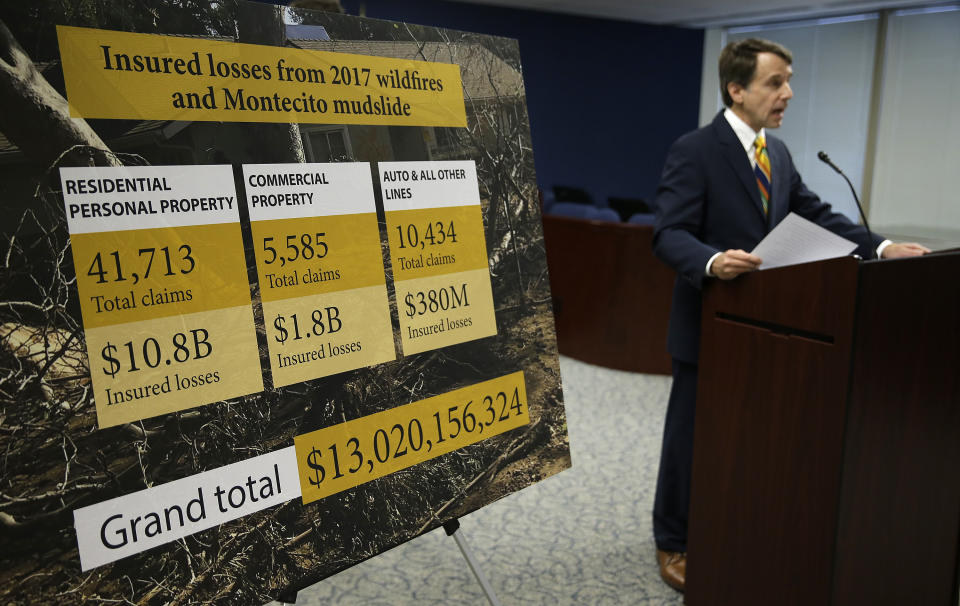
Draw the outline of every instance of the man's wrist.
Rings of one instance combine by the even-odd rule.
[[[715,260],[723,253],[718,252],[711,256],[706,265],[705,270],[705,275],[708,277],[717,277],[712,271],[712,265]]]
[[[891,240],[887,239],[882,242],[876,249],[877,257],[878,259],[882,259],[883,252],[887,247],[893,243]]]

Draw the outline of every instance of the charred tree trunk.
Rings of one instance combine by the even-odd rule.
[[[46,167],[52,166],[62,156],[61,162],[68,164],[114,166],[121,165],[107,146],[85,121],[70,117],[68,101],[56,91],[37,70],[33,62],[4,23],[0,20],[0,130],[29,157]]]
[[[281,162],[302,163],[306,160],[298,125],[294,123],[287,124],[255,124],[244,127],[249,133],[250,138],[249,145],[245,146],[245,156],[241,161],[272,163]],[[245,2],[239,4],[237,19],[239,42],[275,46],[284,46],[286,38],[282,7],[265,4]]]

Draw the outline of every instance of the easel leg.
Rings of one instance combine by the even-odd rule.
[[[491,606],[501,606],[492,587],[483,573],[468,546],[465,539],[459,531],[460,524],[456,518],[442,524],[447,535],[453,537],[457,544],[470,569],[480,584],[483,591]]]

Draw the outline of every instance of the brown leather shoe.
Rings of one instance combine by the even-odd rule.
[[[686,566],[687,558],[686,553],[664,551],[657,549],[657,557],[659,565],[661,578],[671,587],[680,592],[684,592],[685,586]]]

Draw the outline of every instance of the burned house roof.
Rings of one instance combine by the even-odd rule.
[[[481,102],[500,97],[512,97],[517,98],[525,96],[522,74],[482,45],[474,43],[398,41],[322,40],[317,36],[310,39],[288,39],[288,44],[294,48],[431,62],[460,64],[465,100],[469,102]],[[135,143],[146,137],[165,141],[187,126],[189,122],[162,120],[148,120],[138,122],[118,136],[110,136],[106,142],[112,146]],[[9,161],[20,154],[19,149],[0,132],[0,162],[5,158]],[[52,76],[63,77],[57,73],[59,62],[37,63],[38,68],[49,80]],[[203,36],[182,36],[222,40],[230,38]]]

